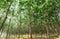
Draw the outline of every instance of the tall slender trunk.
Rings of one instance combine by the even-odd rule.
[[[21,30],[21,12],[20,14],[20,25],[18,35],[18,39],[20,39],[20,38],[21,32],[20,34]]]
[[[47,35],[47,39],[49,38],[49,33],[48,26],[46,26]]]
[[[31,15],[31,10],[30,12],[31,9],[30,4],[30,0],[28,2],[28,10],[29,14],[28,12],[29,18],[29,39],[32,39],[32,26]]]
[[[53,22],[54,26],[54,29],[57,35],[59,36],[56,26],[57,28],[58,24],[56,21],[57,16],[55,10],[56,12],[56,10],[55,6],[56,8],[56,4],[55,0],[53,4],[54,6],[53,11],[54,9],[53,13],[54,11],[54,15],[52,16],[56,17],[54,19],[54,24]]]
[[[9,32],[10,26],[11,19],[10,18],[8,29],[7,30],[6,39],[8,39]]]
[[[20,39],[20,32],[18,32],[18,39]]]
[[[53,23],[54,25],[54,31],[55,31],[57,35],[59,35],[57,29],[56,30],[57,27],[55,26],[59,26],[58,25],[54,19],[55,22]]]
[[[45,25],[47,33],[47,39],[49,39],[49,31],[48,26],[49,28],[49,23],[48,12],[47,14],[46,23],[46,27]]]
[[[7,10],[6,15],[0,27],[0,31],[2,29],[7,18],[8,13],[11,5],[12,4],[11,2]]]

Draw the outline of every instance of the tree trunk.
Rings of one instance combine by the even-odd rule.
[[[18,34],[18,39],[20,39],[20,31]]]
[[[11,19],[10,18],[8,29],[7,30],[6,39],[8,39],[8,37],[10,26]]]
[[[29,14],[28,12],[29,18],[29,39],[32,39],[32,26],[31,15],[31,10],[30,12],[31,9],[30,4],[30,0],[28,2],[28,10]]]
[[[5,18],[4,19],[1,26],[0,27],[0,31],[2,29],[7,18],[8,13],[11,5],[13,3],[11,3],[8,8],[6,14]]]
[[[48,25],[49,27],[48,18],[47,21],[45,28],[46,26],[47,38],[48,39],[49,38],[49,34]]]

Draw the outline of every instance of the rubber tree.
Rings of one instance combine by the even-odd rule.
[[[10,27],[11,19],[10,17],[9,24],[9,25],[7,29],[6,39],[8,39]]]
[[[29,32],[29,39],[32,39],[32,23],[31,19],[32,21],[31,16],[31,5],[30,7],[31,0],[28,0],[28,10],[29,22],[29,30],[28,28]]]

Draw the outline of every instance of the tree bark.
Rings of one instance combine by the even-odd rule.
[[[21,30],[21,12],[20,14],[20,26],[18,30],[19,30],[18,35],[18,39],[20,39],[21,32],[20,34]]]
[[[29,39],[32,39],[32,26],[31,15],[31,10],[30,12],[31,9],[30,4],[30,0],[28,2],[28,10],[29,14],[28,12],[29,18]]]
[[[6,39],[8,39],[9,32],[10,26],[11,19],[10,19],[8,28],[6,36]]]

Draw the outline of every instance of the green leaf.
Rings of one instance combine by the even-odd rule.
[[[21,2],[25,2],[29,0],[20,0]]]

